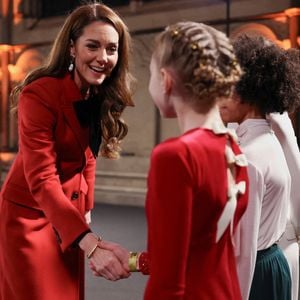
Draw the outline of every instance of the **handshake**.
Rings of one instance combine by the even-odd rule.
[[[89,266],[95,276],[100,276],[112,281],[115,281],[120,279],[127,278],[131,275],[131,272],[140,272],[145,275],[149,275],[149,267],[148,254],[145,252],[131,252],[119,245],[119,244],[104,240],[93,233],[87,233],[79,243],[80,248],[85,252],[86,256],[89,260]]]

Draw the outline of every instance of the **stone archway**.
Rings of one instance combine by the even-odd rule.
[[[233,30],[230,34],[230,38],[233,39],[242,34],[246,33],[249,35],[259,35],[264,37],[279,44],[281,43],[278,39],[275,33],[267,26],[262,24],[256,23],[249,23],[238,27]]]
[[[38,49],[34,48],[30,48],[23,50],[23,51],[19,56],[15,64],[11,64],[8,66],[10,74],[10,78],[12,81],[17,83],[23,80],[28,73],[32,70],[38,67],[43,63],[44,57],[43,55]]]

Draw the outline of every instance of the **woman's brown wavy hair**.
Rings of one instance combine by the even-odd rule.
[[[95,21],[101,21],[110,24],[115,28],[119,35],[119,46],[118,61],[110,76],[99,86],[93,86],[92,93],[99,95],[99,101],[103,101],[101,113],[102,140],[101,151],[102,156],[110,158],[118,158],[120,149],[118,146],[120,141],[127,135],[128,128],[125,122],[121,119],[121,115],[126,106],[134,106],[130,89],[132,78],[129,69],[129,57],[131,49],[131,40],[127,26],[115,12],[106,5],[98,3],[87,3],[75,9],[67,18],[55,40],[53,46],[45,64],[29,73],[22,83],[17,86],[12,93],[12,104],[13,110],[17,110],[18,99],[19,95],[23,88],[35,80],[45,76],[56,77],[63,77],[68,71],[68,67],[71,61],[70,52],[70,45],[71,41],[75,42],[83,33],[84,28]]]

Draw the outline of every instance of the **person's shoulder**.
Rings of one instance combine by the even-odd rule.
[[[63,79],[64,78],[62,78],[46,76],[37,79],[28,84],[24,89],[25,90],[44,89],[50,90],[49,89],[54,90],[52,89],[56,90],[61,88],[61,83]]]
[[[20,102],[28,101],[32,103],[37,103],[35,104],[41,103],[49,107],[58,107],[60,102],[58,101],[63,93],[64,84],[62,82],[64,78],[48,77],[42,77],[33,81],[27,85],[23,88],[20,94]]]
[[[174,138],[169,138],[166,140],[155,146],[153,150],[152,151],[152,159],[163,159],[167,158],[171,159],[173,157],[177,157],[182,155],[183,151],[186,146],[185,145],[180,139],[179,137],[172,137]]]

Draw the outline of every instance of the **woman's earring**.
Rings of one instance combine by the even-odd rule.
[[[68,68],[69,72],[72,72],[74,68],[74,64],[75,58],[74,56],[71,56],[70,60],[70,64]]]

